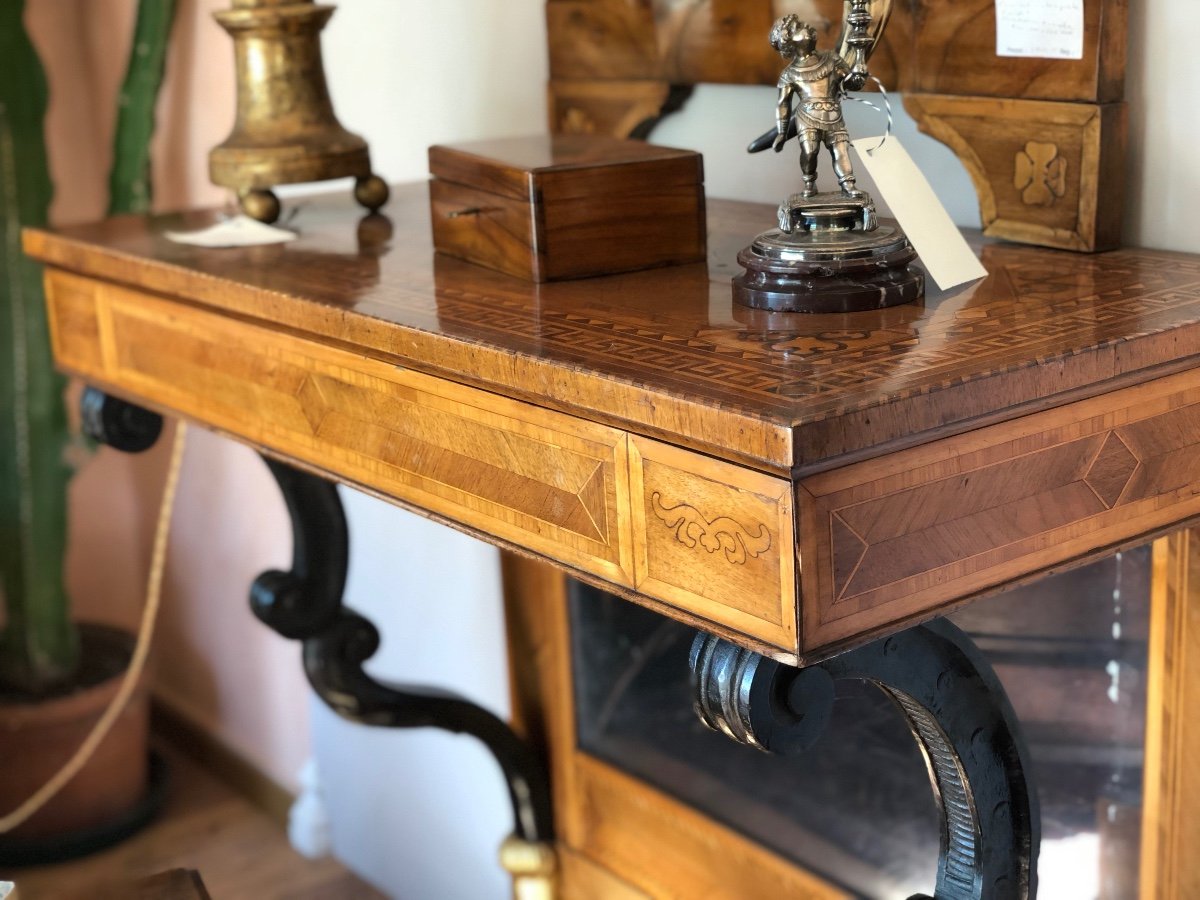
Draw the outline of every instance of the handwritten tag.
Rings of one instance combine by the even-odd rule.
[[[286,242],[294,240],[298,237],[296,233],[264,223],[244,215],[239,215],[198,231],[188,232],[166,232],[167,238],[178,243],[210,248],[222,248],[266,245]]]
[[[879,136],[851,142],[865,168],[871,176],[882,199],[888,206],[920,256],[920,261],[936,284],[944,290],[984,277],[988,274],[947,212],[924,175],[894,134],[881,145]]]
[[[997,32],[997,57],[1026,57],[1079,60],[1083,58],[1084,20],[1083,0],[995,0]]]

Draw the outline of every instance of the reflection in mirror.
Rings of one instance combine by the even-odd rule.
[[[840,681],[833,719],[817,745],[803,758],[782,758],[752,751],[702,727],[691,708],[687,657],[693,630],[582,584],[573,584],[571,599],[572,649],[580,748],[674,796],[833,883],[863,897],[888,898],[932,890],[938,853],[938,820],[924,763],[899,711],[875,687]],[[1002,680],[1025,731],[1041,806],[1040,894],[1058,900],[1111,900],[1136,896],[1145,710],[1145,678],[1149,616],[1150,554],[1147,546],[976,603],[949,617],[971,634]]]

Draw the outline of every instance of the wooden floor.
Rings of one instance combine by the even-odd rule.
[[[331,859],[309,861],[293,851],[277,824],[192,759],[163,747],[170,764],[170,787],[166,806],[160,818],[145,831],[110,850],[60,865],[0,872],[0,878],[16,881],[20,900],[51,900],[61,895],[86,896],[89,887],[99,883],[130,880],[175,867],[198,870],[213,900],[381,900],[384,896]]]

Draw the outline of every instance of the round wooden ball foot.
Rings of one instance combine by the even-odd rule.
[[[782,232],[776,229],[761,234],[737,256],[744,271],[733,278],[732,289],[735,302],[751,308],[776,312],[807,313],[844,313],[875,310],[920,300],[924,295],[925,273],[912,263],[917,255],[898,225],[883,219],[872,231],[851,230]]]
[[[274,223],[279,217],[281,210],[281,204],[277,197],[270,189],[251,189],[239,193],[239,204],[243,212],[249,217],[268,224]]]
[[[374,174],[356,179],[354,195],[357,202],[371,212],[376,212],[386,203],[389,197],[389,189],[386,183],[378,176]]]

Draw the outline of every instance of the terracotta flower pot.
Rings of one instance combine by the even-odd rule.
[[[0,813],[7,814],[50,779],[72,756],[116,694],[131,656],[134,640],[130,634],[104,625],[81,624],[81,662],[74,686],[47,699],[30,702],[0,696]],[[88,763],[47,805],[11,833],[0,835],[0,848],[34,842],[49,846],[62,837],[64,846],[77,840],[79,835],[103,829],[115,822],[128,819],[147,796],[149,773],[147,742],[149,711],[148,692],[143,678],[130,701]]]

